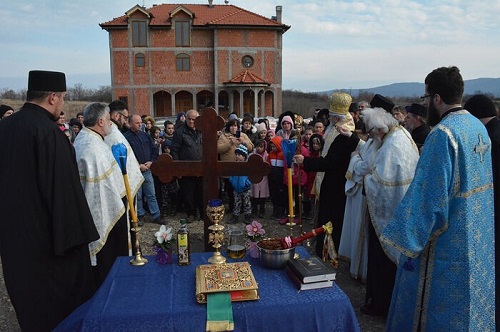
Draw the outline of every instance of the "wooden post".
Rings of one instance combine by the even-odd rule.
[[[239,175],[247,175],[252,183],[257,183],[261,181],[263,176],[269,174],[270,170],[270,165],[259,156],[255,155],[251,155],[247,162],[228,162],[218,161],[217,145],[218,137],[217,132],[223,128],[225,123],[223,118],[216,113],[215,109],[208,107],[203,110],[200,116],[195,119],[195,129],[202,131],[202,160],[198,161],[174,161],[170,155],[166,154],[160,155],[157,161],[151,165],[151,172],[158,177],[162,182],[167,183],[176,177],[187,176],[199,176],[203,177],[203,201],[204,207],[208,204],[208,200],[218,197],[218,184],[220,176]],[[214,251],[208,241],[210,221],[205,213],[203,213],[204,227],[204,231],[205,251]]]

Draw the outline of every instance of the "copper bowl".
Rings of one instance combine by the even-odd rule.
[[[269,249],[261,247],[262,241],[269,240],[267,239],[257,242],[257,246],[259,251],[259,260],[264,267],[272,269],[280,269],[285,268],[289,259],[293,259],[295,252],[295,247],[290,248],[286,249]]]

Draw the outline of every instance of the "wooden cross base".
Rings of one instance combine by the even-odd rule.
[[[160,155],[157,161],[151,165],[151,171],[155,175],[164,183],[168,183],[176,177],[189,176],[201,176],[203,179],[203,203],[205,207],[209,200],[217,198],[219,193],[218,186],[220,176],[241,175],[247,175],[252,183],[257,183],[261,181],[264,176],[269,174],[270,170],[270,165],[257,155],[251,155],[247,162],[236,162],[218,161],[217,145],[218,137],[218,132],[223,128],[225,123],[223,118],[216,113],[215,109],[208,107],[201,112],[200,116],[196,118],[195,125],[196,129],[201,131],[203,136],[202,142],[202,160],[196,161],[183,161],[173,160],[169,154],[164,154]],[[210,232],[208,228],[212,223],[205,213],[203,216],[204,225],[205,252],[214,250],[208,241]]]

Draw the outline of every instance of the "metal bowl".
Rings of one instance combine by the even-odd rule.
[[[293,258],[295,253],[295,247],[280,250],[278,249],[267,249],[260,247],[260,240],[257,245],[259,252],[259,259],[262,265],[267,268],[274,269],[281,269],[286,267],[288,260]]]

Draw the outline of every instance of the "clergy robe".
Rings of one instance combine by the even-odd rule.
[[[489,136],[491,140],[491,150],[493,170],[494,192],[495,227],[495,266],[500,265],[500,119],[497,116],[485,124]],[[496,324],[500,324],[500,314],[499,305],[500,301],[497,297],[495,307]],[[500,282],[498,275],[496,271],[495,290],[496,290],[495,294],[499,294]]]
[[[480,122],[465,110],[450,113],[432,130],[427,139],[417,167],[414,179],[403,200],[383,232],[381,241],[401,252],[387,324],[387,329],[391,331],[495,331],[494,313],[495,291],[493,185],[490,143],[486,130]]]
[[[73,148],[64,133],[60,131],[49,112],[41,107],[32,103],[25,103],[22,109],[0,123],[0,209],[2,216],[0,220],[0,247],[5,283],[20,325],[23,330],[49,331],[70,313],[93,295],[96,287],[90,263],[88,243],[97,239],[98,235],[81,186]]]
[[[128,227],[126,218],[121,218],[126,210],[122,200],[126,193],[122,172],[115,159],[109,146],[104,142],[104,138],[98,133],[84,126],[75,140],[74,145],[81,183],[97,229],[99,233],[99,239],[89,244],[92,265],[97,266],[96,271],[99,284],[103,282],[117,256],[128,256]]]
[[[120,143],[125,145],[127,149],[127,155],[126,166],[129,185],[132,198],[136,197],[137,193],[141,186],[144,180],[139,164],[131,147],[128,141],[124,136],[114,121],[112,120],[111,130],[109,134],[105,136],[104,141],[111,148],[112,146]],[[136,233],[130,230],[130,220],[129,213],[125,213],[117,223],[126,224],[128,231],[129,255],[131,255],[137,251],[136,244]],[[127,211],[129,208],[129,204],[126,196],[122,198]],[[100,255],[104,254],[102,251]]]
[[[336,250],[338,249],[342,232],[342,228],[346,198],[344,190],[346,180],[345,175],[350,159],[351,154],[356,148],[360,139],[354,134],[349,137],[342,135],[337,135],[335,139],[331,144],[325,157],[314,158],[308,157],[304,157],[304,170],[307,172],[324,172],[324,176],[320,187],[321,196],[319,204],[317,225],[319,227],[331,221],[333,225],[333,238]],[[322,257],[324,234],[319,234],[316,240],[316,251],[318,256]]]
[[[368,234],[368,260],[367,283],[365,304],[373,313],[386,316],[389,309],[396,271],[396,264],[399,252],[379,241],[380,236],[387,223],[393,215],[398,205],[404,196],[413,178],[419,155],[418,150],[408,131],[403,126],[395,126],[382,138],[382,144],[375,157],[372,168],[371,173],[365,176],[364,186],[369,213]]]
[[[415,128],[411,131],[411,135],[414,141],[419,149],[423,146],[428,135],[430,131],[430,127],[425,123]]]
[[[370,139],[365,143],[361,139],[358,148],[359,153],[352,156],[346,174],[345,192],[346,196],[346,201],[343,226],[339,249],[339,256],[350,260],[350,274],[353,279],[360,279],[366,283],[367,275],[368,245],[368,219],[366,218],[367,206],[363,187],[364,178],[370,171],[377,152],[380,146],[380,142]]]

